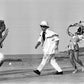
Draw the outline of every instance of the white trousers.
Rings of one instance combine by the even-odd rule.
[[[59,51],[58,50],[59,40],[55,41],[50,39],[46,41],[44,45],[43,51],[44,55],[42,61],[38,67],[37,70],[42,71],[42,70],[45,65],[45,64],[49,62],[53,67],[56,71],[61,72],[62,70],[58,64],[57,63],[55,57],[55,53]]]
[[[54,56],[54,54],[50,55],[52,56],[47,55],[46,57],[44,54],[42,61],[38,67],[37,70],[42,71],[43,67],[44,69],[45,64],[49,62],[53,67],[56,71],[61,72],[62,70],[59,65],[58,65]]]

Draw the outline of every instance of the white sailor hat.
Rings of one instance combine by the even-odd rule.
[[[43,20],[40,24],[41,27],[49,28],[48,22],[44,21]]]

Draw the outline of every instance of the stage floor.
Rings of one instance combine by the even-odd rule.
[[[6,61],[0,69],[0,84],[84,84],[84,72],[81,71],[81,68],[78,64],[79,72],[75,74],[72,74],[73,69],[71,64],[70,63],[68,57],[67,59],[63,58],[61,58],[57,61],[62,68],[64,72],[64,74],[62,75],[55,75],[55,73],[54,75],[55,71],[51,65],[49,64],[46,65],[42,72],[40,76],[36,75],[33,71],[33,69],[37,69],[36,68],[39,64],[41,61],[41,59],[37,58],[30,58],[29,60],[29,58],[25,60],[25,59],[22,58],[22,61],[10,61]],[[84,58],[82,55],[80,58],[83,62],[84,64]],[[13,64],[9,65],[10,62]]]

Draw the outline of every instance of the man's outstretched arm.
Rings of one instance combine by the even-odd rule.
[[[41,43],[42,42],[38,41],[35,47],[36,50],[38,47]]]

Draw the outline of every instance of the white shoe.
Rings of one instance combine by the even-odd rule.
[[[72,73],[74,74],[78,72],[78,69],[75,69]]]

